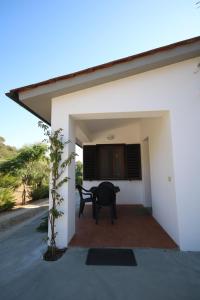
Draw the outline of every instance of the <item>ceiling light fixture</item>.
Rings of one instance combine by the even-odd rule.
[[[107,140],[112,140],[116,137],[112,134],[111,134],[107,136]]]

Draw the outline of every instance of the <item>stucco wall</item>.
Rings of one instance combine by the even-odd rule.
[[[66,128],[69,115],[80,119],[83,115],[99,117],[105,118],[111,116],[115,113],[121,114],[135,112],[166,111],[170,111],[172,143],[172,151],[174,167],[174,179],[176,198],[177,212],[180,246],[182,250],[200,250],[200,240],[199,236],[200,220],[199,216],[200,206],[200,186],[199,182],[200,174],[200,157],[199,153],[200,145],[200,140],[197,132],[200,125],[200,72],[195,73],[196,67],[200,60],[200,57],[182,62],[129,77],[79,91],[52,99],[52,124],[53,128],[58,128],[61,119]],[[165,200],[165,190],[160,193],[161,203]],[[174,225],[173,237],[177,230]]]
[[[152,206],[152,211],[155,218],[174,240],[179,244],[178,226],[177,217],[177,210],[175,190],[174,173],[173,167],[172,148],[170,126],[170,117],[168,113],[166,113],[162,118],[144,119],[141,120],[141,136],[142,140],[148,137],[149,139],[150,170],[151,178]]]
[[[117,204],[143,204],[143,185],[142,181],[136,181],[108,180],[111,182],[116,186],[117,186],[120,188],[120,192],[116,194],[116,198]],[[97,186],[103,181],[84,181],[83,186],[87,189],[91,188],[93,186]]]

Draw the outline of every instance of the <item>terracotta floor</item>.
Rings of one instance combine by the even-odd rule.
[[[70,243],[70,246],[87,247],[140,247],[163,248],[169,248],[167,249],[177,248],[176,244],[142,205],[117,205],[117,212],[118,218],[113,226],[111,223],[108,208],[102,208],[100,212],[99,223],[98,225],[95,224],[95,220],[92,219],[92,209],[90,205],[86,205],[84,212],[84,216],[80,218],[76,217],[76,233]]]

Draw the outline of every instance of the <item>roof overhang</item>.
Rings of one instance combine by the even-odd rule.
[[[190,39],[166,46],[117,60],[104,64],[59,77],[54,78],[30,85],[11,90],[6,95],[10,98],[39,118],[49,124],[51,121],[51,99],[55,97],[74,92],[83,89],[130,76],[175,63],[185,60],[200,56],[200,37]]]

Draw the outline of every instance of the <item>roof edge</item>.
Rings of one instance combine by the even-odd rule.
[[[161,52],[167,51],[173,49],[177,47],[184,46],[200,41],[200,36],[197,36],[192,38],[174,43],[143,52],[126,57],[111,61],[107,63],[102,64],[92,67],[84,69],[79,71],[56,77],[36,83],[25,86],[24,86],[10,90],[10,92],[6,93],[6,97],[7,96],[16,102],[21,104],[21,102],[16,101],[16,96],[19,92],[23,92],[32,89],[45,85],[72,78],[82,75],[90,73],[103,69],[111,67],[119,64],[128,62],[133,60],[136,59]]]
[[[22,107],[24,108],[34,115],[42,121],[46,123],[47,125],[51,126],[51,124],[46,120],[36,113],[26,105],[22,102],[19,99],[18,92],[17,92],[13,90],[12,90],[9,92],[5,93],[5,95],[18,104]]]

